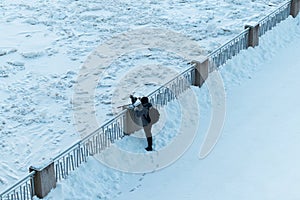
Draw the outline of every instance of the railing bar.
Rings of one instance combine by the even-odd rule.
[[[66,156],[66,175],[69,175],[69,170],[70,164],[69,163],[70,159],[70,155],[69,153],[67,158]]]
[[[63,169],[63,163],[61,162],[59,162],[61,173],[61,177],[64,178],[65,178],[64,172]]]
[[[20,200],[19,195],[19,193],[20,192],[16,191],[16,197],[15,195],[16,199]]]
[[[72,154],[71,157],[71,165],[72,163],[71,167],[73,168],[71,168],[73,172],[75,170],[74,161],[74,154]]]
[[[19,186],[20,195],[20,199],[23,200],[22,196],[23,190],[22,189],[22,185]]]
[[[29,189],[30,193],[30,198],[32,198],[35,194],[35,188],[34,184],[33,177],[31,177],[29,187],[30,191]]]
[[[27,185],[27,182],[25,186],[23,186],[23,199],[26,200],[26,196],[28,196],[28,191],[27,192],[26,185]],[[26,195],[27,194],[27,195]]]

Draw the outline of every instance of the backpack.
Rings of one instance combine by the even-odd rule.
[[[148,123],[154,124],[158,122],[160,117],[160,114],[157,108],[154,108],[152,105],[149,109],[149,112],[147,118],[146,116],[146,120],[148,121]]]

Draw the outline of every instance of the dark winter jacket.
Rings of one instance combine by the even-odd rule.
[[[147,104],[142,104],[142,108],[140,109],[136,109],[135,112],[137,117],[141,117],[143,127],[147,126],[149,123],[147,119],[146,119],[148,115],[149,118],[149,110],[151,106],[152,108],[152,104],[150,103],[145,103]]]

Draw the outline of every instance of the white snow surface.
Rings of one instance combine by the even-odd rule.
[[[294,19],[290,17],[260,39],[260,45],[242,52],[231,60],[221,68],[220,72],[223,78],[227,94],[226,99],[227,113],[222,135],[214,150],[204,159],[199,159],[199,151],[209,124],[211,108],[207,88],[192,88],[198,96],[198,102],[201,109],[197,136],[191,146],[185,154],[173,164],[166,168],[152,173],[136,174],[123,173],[103,166],[96,159],[92,158],[81,169],[76,171],[65,180],[58,184],[58,188],[48,195],[45,199],[111,199],[126,200],[153,199],[157,200],[164,199],[258,199],[264,200],[279,199],[300,199],[300,193],[298,187],[300,183],[300,162],[297,158],[300,151],[299,103],[300,97],[298,93],[300,82],[298,76],[300,69],[299,49],[300,45],[300,17]],[[138,153],[145,143],[141,143],[131,136],[115,144],[127,148]],[[174,124],[168,124],[163,134],[167,135],[174,130]],[[176,115],[167,115],[167,121],[176,121],[180,117]],[[155,145],[160,146],[161,136],[154,136]],[[182,107],[189,107],[189,101],[181,103]],[[173,102],[166,109],[175,110]],[[126,162],[126,160],[119,160],[119,162]]]
[[[28,166],[44,163],[78,140],[80,136],[74,127],[72,107],[72,96],[79,69],[92,50],[115,35],[133,29],[147,26],[167,28],[184,34],[196,41],[208,53],[241,31],[244,25],[252,21],[257,21],[282,1],[225,0],[221,1],[127,1],[42,0],[1,0],[0,5],[0,103],[0,191],[12,184],[28,172]],[[192,88],[199,98],[200,114],[198,136],[188,152],[172,166],[152,174],[129,174],[116,171],[102,165],[93,158],[62,182],[58,186],[46,199],[147,199],[149,194],[155,199],[171,198],[176,199],[194,199],[202,197],[206,199],[274,199],[272,195],[287,199],[300,198],[296,189],[299,179],[297,170],[296,154],[299,150],[296,145],[299,139],[297,95],[297,69],[300,65],[298,60],[291,61],[299,50],[299,18],[286,20],[262,39],[259,47],[245,51],[226,64],[221,70],[227,93],[227,115],[222,137],[212,154],[204,160],[199,160],[197,156],[210,119],[210,101],[207,89]],[[186,61],[162,51],[149,50],[132,55],[128,55],[113,63],[129,69],[140,62],[159,63],[164,67],[172,67],[177,70],[187,67]],[[111,117],[111,90],[115,89],[119,76],[109,72],[104,79],[109,81],[99,86],[95,97],[97,114],[100,124]],[[180,106],[175,101],[165,108],[167,119],[164,134],[155,136],[155,148],[159,149],[168,145],[177,133]],[[127,137],[116,145],[134,152],[142,152],[146,142],[132,137]]]

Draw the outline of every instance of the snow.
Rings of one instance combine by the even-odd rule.
[[[209,124],[211,111],[207,88],[192,88],[197,95],[200,108],[200,125],[194,142],[184,155],[173,164],[163,169],[150,173],[133,174],[121,172],[105,167],[92,158],[81,169],[76,171],[66,180],[62,181],[58,186],[46,199],[134,199],[265,199],[298,199],[300,195],[298,188],[300,177],[299,169],[300,163],[297,157],[300,150],[300,131],[298,114],[300,110],[298,93],[300,82],[298,76],[300,61],[298,54],[300,42],[300,18],[294,19],[290,17],[260,39],[260,46],[242,52],[222,67],[220,71],[223,78],[226,90],[226,119],[224,124],[222,136],[212,152],[204,159],[199,159],[199,151]],[[125,147],[129,151],[139,152],[146,144],[131,135],[116,144],[121,147]],[[155,148],[159,148],[164,139],[159,135],[155,135]],[[167,122],[172,122],[178,120],[178,115],[167,114]],[[160,133],[166,134],[174,128],[174,124],[169,124],[165,126],[167,130]],[[176,110],[175,102],[165,109]],[[182,107],[189,106],[188,101],[180,102]],[[116,161],[130,164],[124,158]],[[113,148],[106,150],[113,155]],[[172,143],[171,137],[166,142]],[[143,162],[136,165],[143,166]]]
[[[55,0],[38,1],[12,0],[2,0],[0,4],[0,114],[0,149],[1,153],[0,172],[0,191],[12,184],[28,172],[28,166],[44,163],[78,140],[80,136],[74,127],[72,104],[73,89],[77,82],[79,70],[89,54],[100,44],[123,32],[145,27],[155,27],[173,30],[192,38],[208,53],[240,32],[248,22],[257,21],[282,1],[235,1],[231,0],[213,1],[112,1],[98,2],[94,0],[87,1]],[[159,199],[172,194],[175,198],[193,199],[207,195],[206,199],[226,197],[233,195],[284,195],[285,199],[299,196],[296,190],[298,176],[295,158],[299,131],[296,125],[297,103],[296,98],[286,105],[287,97],[297,95],[292,90],[297,91],[296,64],[287,70],[275,71],[286,67],[281,59],[273,64],[271,58],[279,59],[283,56],[291,56],[297,52],[297,41],[299,41],[299,20],[288,19],[264,38],[259,47],[242,53],[221,69],[227,93],[227,115],[223,135],[213,152],[205,159],[199,161],[197,156],[210,119],[210,101],[207,89],[193,89],[198,98],[200,109],[200,124],[196,139],[184,156],[172,165],[152,174],[130,174],[116,171],[102,165],[92,157],[85,165],[59,184],[57,188],[45,199],[61,199],[62,194],[67,199],[114,199],[143,198],[148,193]],[[161,66],[179,71],[187,66],[186,61],[177,56],[160,50],[151,49],[126,55],[115,61],[104,76],[105,81],[98,85],[95,96],[95,104],[98,124],[112,117],[111,100],[119,82],[123,78],[122,73],[141,63]],[[181,135],[177,128],[182,119],[176,115],[183,107],[187,108],[189,104],[185,101],[171,103],[163,112],[162,122],[165,126],[157,125],[155,132],[164,132],[155,136],[155,149],[161,150]],[[145,140],[137,139],[144,133],[137,133],[135,137],[128,137],[118,143],[120,147],[129,151],[141,153],[145,145]],[[146,86],[135,85],[131,92],[149,91],[158,85],[149,80]],[[262,109],[255,109],[261,105],[266,111],[261,114]],[[260,76],[275,73],[271,78]],[[160,80],[164,83],[165,74],[161,74]],[[123,70],[116,75],[118,65]],[[291,136],[286,138],[285,132],[291,132]],[[233,141],[240,145],[233,149]],[[275,81],[284,76],[286,81]],[[270,129],[270,118],[275,126]],[[265,164],[264,160],[270,159],[272,163]],[[268,166],[279,166],[271,171]],[[273,143],[263,146],[269,139]],[[274,96],[272,104],[268,101]],[[283,186],[284,180],[289,188]],[[261,130],[256,129],[258,123]],[[250,135],[255,130],[256,135]],[[237,188],[242,190],[235,193]],[[150,71],[154,75],[156,70]],[[260,150],[253,150],[253,146]],[[251,164],[258,163],[257,167]]]

